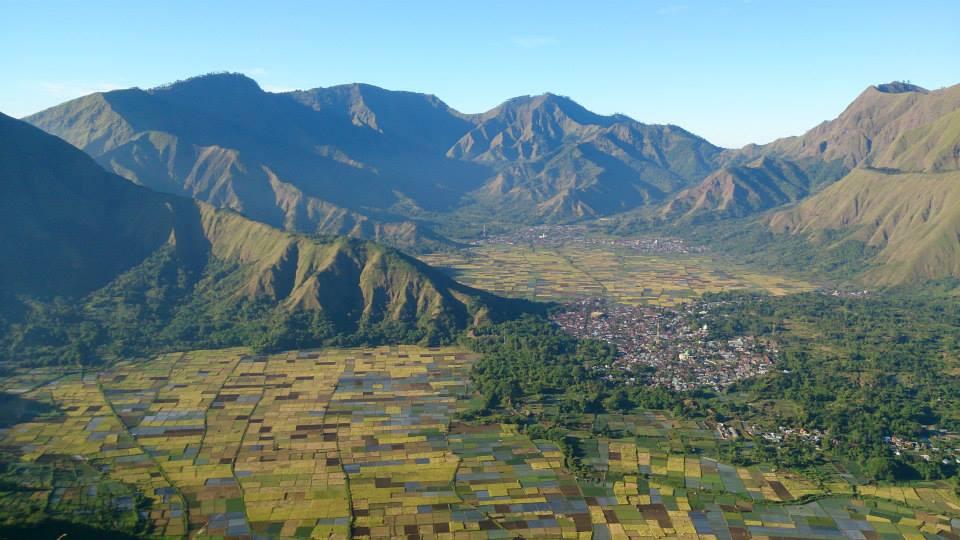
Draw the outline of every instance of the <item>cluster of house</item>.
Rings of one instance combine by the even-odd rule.
[[[615,345],[618,350],[618,358],[611,368],[629,371],[628,381],[669,387],[680,392],[704,387],[719,390],[743,379],[764,374],[773,369],[776,348],[751,336],[741,336],[728,340],[711,340],[707,327],[698,325],[695,316],[702,308],[695,302],[676,309],[653,306],[630,306],[611,303],[601,298],[587,298],[568,304],[565,310],[554,315],[553,321],[568,333],[577,337],[598,339]]]
[[[917,440],[911,440],[895,436],[886,436],[883,441],[889,445],[895,455],[900,456],[906,453],[915,455],[928,462],[939,461],[945,465],[956,464],[960,465],[960,448],[944,448],[940,444],[929,439]],[[949,436],[949,434],[941,433],[945,436]],[[943,442],[947,442],[945,438]]]
[[[823,289],[819,292],[832,296],[842,298],[864,298],[870,295],[870,291],[866,289],[849,290],[833,289]]]
[[[766,440],[773,443],[778,444],[791,439],[804,441],[811,444],[820,450],[822,442],[826,439],[826,435],[823,431],[816,429],[800,427],[792,427],[778,426],[776,431],[767,430],[757,425],[751,425],[747,430],[750,435],[761,437]]]
[[[716,425],[716,429],[718,433],[719,438],[723,440],[731,440],[738,439],[740,435],[739,431],[734,427],[730,425],[723,422],[718,422]]]
[[[755,437],[760,437],[772,443],[778,444],[788,440],[801,440],[810,443],[819,449],[826,435],[823,431],[816,429],[799,428],[779,426],[775,432],[756,425],[745,426],[745,434]],[[741,437],[740,431],[732,425],[722,422],[718,422],[715,428],[721,440],[733,440]]]

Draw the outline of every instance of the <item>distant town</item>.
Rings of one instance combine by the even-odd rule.
[[[604,237],[591,233],[584,226],[544,225],[520,229],[507,233],[483,236],[474,243],[478,245],[493,245],[504,244],[511,245],[522,244],[555,247],[585,246],[622,248],[645,254],[680,254],[703,253],[707,249],[702,246],[691,245],[682,239],[669,237],[651,237],[629,238]]]
[[[613,368],[631,372],[630,382],[664,386],[680,392],[703,387],[720,390],[740,380],[764,374],[773,369],[777,350],[774,344],[761,342],[750,336],[741,336],[728,340],[710,340],[707,326],[698,326],[694,317],[707,306],[699,302],[692,302],[676,308],[667,308],[654,306],[631,306],[613,303],[600,298],[587,298],[566,305],[566,309],[554,315],[553,319],[565,332],[580,338],[593,338],[615,345],[620,353]]]

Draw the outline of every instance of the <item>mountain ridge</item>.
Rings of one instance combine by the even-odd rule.
[[[361,189],[356,211],[330,201],[344,192],[343,183],[373,186],[377,171],[361,167],[341,152],[332,151],[311,137],[311,127],[294,117],[307,109],[280,95],[262,92],[254,81],[242,76],[218,75],[186,80],[149,90],[131,89],[91,95],[28,117],[32,123],[90,153],[106,168],[132,181],[168,193],[190,196],[219,206],[238,210],[253,218],[281,227],[297,223],[295,231],[324,234],[354,234],[367,238],[364,227],[381,233],[371,238],[391,242],[409,249],[419,245],[444,248],[452,244],[421,224],[379,212],[372,213],[361,210],[370,204],[390,206],[378,189]],[[352,139],[357,129],[346,120],[324,111],[312,111],[335,137]],[[232,88],[239,83],[241,90],[228,92],[235,100],[254,97],[257,105],[248,107],[238,103],[218,102],[204,109],[211,96],[197,96],[207,88]],[[286,182],[283,178],[328,176],[339,180],[322,188],[310,180],[302,188]],[[281,171],[264,161],[263,148],[279,154],[299,157],[296,162],[284,157]],[[291,196],[314,210],[307,216],[289,214]],[[252,109],[260,111],[238,125],[233,113]],[[415,242],[391,236],[390,230],[414,231]],[[350,225],[344,226],[331,221],[331,215],[349,216]],[[317,197],[317,191],[324,191],[333,197]],[[279,142],[275,131],[286,133]],[[371,223],[362,227],[353,226],[361,222]],[[425,238],[416,238],[423,229]]]
[[[414,221],[421,215],[451,215],[470,208],[521,221],[568,220],[615,213],[663,198],[667,192],[706,177],[721,149],[678,127],[643,124],[622,115],[604,116],[592,113],[569,98],[551,94],[513,98],[483,114],[462,114],[431,95],[386,90],[370,85],[354,84],[283,93],[264,93],[253,80],[235,73],[197,77],[147,90],[131,89],[86,96],[29,116],[26,120],[90,153],[107,168],[135,182],[231,208],[273,225],[292,227],[301,232],[336,233],[324,227],[326,213],[306,222],[285,216],[279,194],[261,172],[266,167],[284,184],[313,199],[312,207],[333,207],[380,223]],[[229,154],[229,158],[206,164],[211,149]],[[197,190],[196,171],[203,171],[208,179]]]
[[[772,219],[833,195],[852,202],[869,195],[845,196],[869,188],[864,178],[879,170],[903,175],[948,173],[960,169],[960,85],[934,90],[896,81],[867,87],[838,115],[801,135],[737,149],[722,149],[678,126],[645,124],[622,115],[596,115],[569,98],[550,93],[509,99],[482,114],[462,114],[432,95],[387,90],[370,85],[352,84],[275,94],[262,91],[255,81],[236,74],[196,78],[149,90],[132,89],[80,98],[28,118],[94,155],[102,165],[136,183],[209,202],[293,232],[348,235],[388,242],[406,249],[446,249],[455,245],[431,229],[468,230],[478,223],[568,223],[622,215],[644,227],[675,227],[733,219],[752,219],[762,227],[789,222],[796,226],[774,228],[775,232],[816,240],[815,228],[800,223],[811,211]],[[907,274],[923,280],[950,273],[949,264]],[[892,182],[869,182],[871,198],[880,190],[910,191]],[[832,225],[842,237],[855,220],[850,216]],[[889,212],[912,211],[884,204]]]
[[[932,91],[903,82],[869,86],[854,99],[837,118],[819,124],[802,135],[783,138],[764,145],[748,145],[743,148],[723,151],[717,161],[722,165],[699,185],[677,193],[658,210],[658,219],[687,221],[712,220],[755,214],[803,199],[838,181],[858,168],[865,167],[911,172],[940,172],[960,168],[960,146],[954,146],[960,138],[960,85]],[[765,158],[781,165],[775,168],[754,166]]]

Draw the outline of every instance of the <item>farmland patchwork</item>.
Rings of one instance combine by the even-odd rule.
[[[629,437],[582,439],[582,461],[589,470],[568,471],[563,450],[554,442],[527,438],[515,425],[465,423],[457,419],[471,399],[466,383],[474,355],[459,349],[400,346],[368,349],[337,349],[258,356],[241,349],[166,354],[146,363],[126,363],[105,372],[65,375],[24,371],[6,379],[3,390],[40,407],[31,416],[0,430],[4,468],[0,485],[0,504],[5,516],[43,513],[159,537],[233,538],[242,537],[357,538],[703,538],[954,538],[960,528],[960,501],[950,488],[935,483],[902,489],[866,486],[847,471],[833,471],[819,480],[761,466],[734,466],[710,457],[721,443],[710,429],[654,411],[592,418]]]

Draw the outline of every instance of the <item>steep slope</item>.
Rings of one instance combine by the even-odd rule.
[[[919,282],[960,276],[960,93],[960,85],[931,92],[902,82],[870,88],[836,120],[805,135],[806,144],[824,136],[828,150],[834,142],[834,154],[825,149],[824,155],[854,168],[847,175],[793,207],[772,213],[762,221],[770,230],[804,240],[821,250],[852,241],[865,246],[868,259],[862,262],[867,269],[860,278],[868,282],[881,285]],[[798,152],[798,140],[773,143],[781,150],[793,145],[791,152]]]
[[[34,295],[73,295],[101,287],[118,274],[134,266],[171,239],[175,224],[173,205],[183,206],[181,201],[147,194],[145,190],[106,173],[87,156],[58,139],[43,134],[31,126],[0,114],[0,231],[0,250],[4,255],[0,264],[0,288],[8,293]]]
[[[711,174],[698,185],[680,192],[661,208],[659,217],[670,220],[698,221],[740,217],[799,200],[809,194],[810,182],[803,170],[792,162],[774,158],[762,157],[743,165],[724,167]]]
[[[931,92],[902,82],[869,87],[836,118],[801,135],[736,150],[722,150],[676,126],[642,124],[622,115],[600,116],[562,96],[547,94],[514,98],[485,113],[465,116],[433,96],[354,84],[277,94],[262,91],[253,80],[233,73],[193,78],[150,90],[131,89],[86,96],[29,117],[28,121],[90,153],[104,166],[130,180],[159,191],[193,197],[293,232],[347,235],[390,243],[408,249],[435,249],[451,245],[417,219],[443,224],[490,219],[514,222],[568,222],[633,211],[661,220],[701,221],[743,216],[802,199],[859,167],[935,172],[960,167],[960,152],[955,143],[960,107],[960,85]]]
[[[567,98],[550,94],[515,98],[480,116],[476,127],[464,135],[448,152],[447,156],[487,164],[497,172],[482,188],[471,194],[472,200],[480,206],[524,220],[533,216],[546,221],[566,221],[609,214],[635,208],[651,201],[662,200],[666,194],[700,180],[714,168],[713,160],[721,149],[675,126],[645,125],[624,116],[600,116],[589,111]]]
[[[457,112],[435,96],[411,92],[391,91],[367,84],[349,84],[323,88],[291,92],[291,97],[316,111],[325,111],[348,119],[353,125],[366,127],[397,138],[410,144],[427,148],[436,153],[445,153],[463,134],[474,126],[474,117]]]
[[[960,170],[960,108],[927,125],[907,131],[901,134],[886,148],[872,160],[873,165],[880,168],[908,171],[938,172]]]
[[[802,136],[784,138],[762,146],[750,145],[741,149],[725,151],[717,159],[723,166],[705,179],[700,185],[678,192],[657,213],[658,220],[687,222],[704,221],[746,216],[799,200],[840,179],[859,166],[906,172],[936,172],[957,169],[960,164],[960,150],[957,146],[960,132],[960,85],[932,92],[900,81],[868,87],[836,119],[820,124]]]
[[[801,236],[824,249],[840,241],[852,239],[871,247],[877,252],[868,262],[872,268],[862,277],[865,281],[883,286],[960,276],[960,171],[934,173],[902,173],[860,168],[793,208],[774,213],[765,220],[774,232]]]
[[[890,153],[898,138],[911,131],[929,129],[944,116],[960,109],[960,84],[932,92],[903,82],[868,87],[835,119],[821,124],[801,136],[784,138],[762,146],[751,145],[739,150],[729,151],[721,159],[727,163],[739,163],[752,160],[761,155],[777,157],[794,161],[804,169],[815,184],[837,180],[858,165],[881,167],[888,166]]]
[[[566,142],[585,138],[614,123],[615,119],[594,114],[568,98],[547,93],[539,96],[525,96],[512,99],[478,117],[476,126],[460,138],[448,152],[451,157],[493,162],[508,161],[530,161],[542,158],[554,152]]]
[[[464,286],[412,258],[378,244],[341,238],[325,241],[280,231],[227,210],[218,210],[204,203],[149,191],[102,170],[90,158],[72,146],[22,122],[0,115],[0,148],[2,248],[6,256],[0,262],[0,296],[17,299],[21,309],[4,310],[13,321],[2,334],[10,358],[54,358],[66,348],[86,347],[76,354],[134,354],[164,346],[241,343],[270,339],[287,345],[333,339],[393,339],[438,341],[448,339],[464,328],[525,309],[526,303],[504,300]]]
[[[231,208],[260,221],[301,233],[348,234],[390,242],[404,247],[436,247],[446,242],[417,224],[381,212],[407,199],[401,193],[419,194],[430,185],[415,190],[404,184],[403,163],[414,164],[426,151],[420,146],[395,143],[395,139],[367,126],[357,125],[337,107],[309,107],[294,95],[265,93],[248,77],[226,74],[201,77],[146,91],[134,89],[96,94],[75,100],[31,116],[27,121],[72,143],[96,158],[102,165],[136,183],[167,193],[186,195],[225,208]],[[387,125],[403,122],[386,112]],[[404,230],[403,235],[393,236],[393,230]]]

